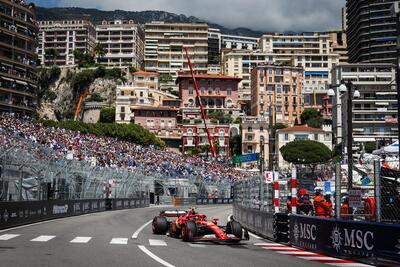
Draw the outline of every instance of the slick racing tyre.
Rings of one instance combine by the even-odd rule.
[[[196,235],[197,229],[197,227],[195,223],[191,221],[187,221],[185,225],[182,228],[182,237],[183,241],[188,242],[193,242]]]
[[[152,224],[152,229],[154,234],[166,234],[168,229],[168,223],[166,218],[165,217],[157,216],[155,217],[154,218]]]
[[[242,227],[239,222],[233,221],[231,221],[227,223],[226,229],[226,233],[228,234],[232,234],[236,236],[238,238],[242,239],[242,233],[243,235]]]

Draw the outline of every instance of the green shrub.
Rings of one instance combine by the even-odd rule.
[[[83,134],[92,134],[98,136],[103,136],[112,137],[142,145],[148,146],[149,145],[155,145],[159,147],[164,147],[165,145],[164,141],[157,137],[146,129],[139,125],[133,124],[126,124],[104,123],[89,124],[77,121],[63,121],[59,122],[48,120],[42,120],[43,125],[48,127],[52,127],[64,129],[68,129],[74,131],[79,131]]]

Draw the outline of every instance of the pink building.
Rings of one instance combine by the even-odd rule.
[[[178,110],[173,108],[163,107],[140,106],[133,109],[134,115],[134,123],[142,126],[150,131],[160,137],[179,137],[180,133],[180,130],[177,125],[177,116]]]
[[[222,111],[231,114],[236,112],[240,112],[240,107],[238,103],[238,85],[241,80],[241,78],[231,76],[198,74],[196,76],[200,93],[201,100],[204,108],[207,113],[215,111]],[[186,73],[180,73],[176,81],[179,86],[179,91],[180,99],[182,99],[181,106],[181,110],[183,118],[194,118],[193,113],[199,112],[199,106],[196,100],[196,93],[191,75]]]

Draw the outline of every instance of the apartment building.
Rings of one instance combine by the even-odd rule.
[[[393,0],[378,1],[356,0],[346,0],[347,22],[348,50],[350,63],[389,63],[396,64],[396,60],[397,50],[396,52],[397,41],[396,18],[391,13],[391,7],[397,1]]]
[[[239,85],[238,92],[238,96],[239,100],[251,100],[251,72],[254,67],[261,63],[271,62],[272,64],[275,60],[275,56],[270,53],[266,53],[259,50],[254,51],[234,49],[230,50],[223,51],[222,62],[221,61],[223,75],[225,75],[238,77],[242,79]]]
[[[287,34],[275,34],[262,35],[259,42],[259,46],[264,52],[276,54],[275,62],[285,65],[294,66],[301,66],[304,70],[304,81],[303,92],[305,100],[303,104],[307,107],[317,107],[322,105],[323,99],[327,92],[327,84],[331,81],[330,73],[332,68],[339,63],[340,55],[333,52],[331,48],[331,42],[327,33],[317,33]]]
[[[303,126],[296,126],[283,129],[277,130],[275,140],[275,153],[277,156],[277,166],[279,170],[290,170],[290,164],[283,159],[280,149],[287,144],[296,140],[310,140],[319,142],[323,144],[332,150],[332,127],[327,125],[323,125],[322,129],[314,128]]]
[[[104,49],[105,49],[106,53],[103,57],[99,59],[99,62],[108,66],[117,67],[132,66],[138,69],[142,69],[144,65],[144,30],[141,25],[137,24],[132,20],[127,21],[121,20],[115,20],[113,21],[104,21],[99,25],[96,26],[96,34],[97,42],[101,44]]]
[[[300,123],[300,117],[302,110],[302,105],[303,101],[302,97],[301,86],[303,83],[303,79],[304,71],[302,67],[281,66],[276,64],[261,64],[252,69],[251,100],[251,115],[253,116],[269,118],[269,121],[274,125],[277,123],[285,124],[289,126],[294,125],[296,121]]]
[[[161,110],[166,110],[163,106],[163,101],[167,99],[177,99],[177,97],[175,96],[159,90],[158,83],[159,73],[137,72],[133,73],[133,77],[129,84],[123,85],[117,87],[116,110],[116,123],[128,123],[135,120],[135,110],[140,110],[156,108],[158,114],[161,107]]]
[[[221,34],[221,48],[224,49],[236,49],[251,50],[255,50],[258,48],[258,44],[259,38],[243,36],[230,35],[226,34]]]
[[[220,111],[234,116],[238,116],[240,111],[240,107],[238,103],[238,85],[241,79],[237,77],[220,75],[199,74],[195,76],[198,83],[200,93],[201,101],[206,112],[208,113],[216,111]],[[177,83],[179,86],[179,97],[182,101],[181,106],[181,112],[183,119],[201,119],[200,107],[197,101],[196,91],[195,90],[191,75],[187,73],[180,73],[177,79]]]
[[[339,56],[339,64],[343,64],[348,63],[347,42],[347,36],[345,32],[341,31],[331,31],[333,32],[328,32],[328,39],[330,43],[330,45],[331,53],[340,55]]]
[[[38,28],[36,24],[36,17],[35,10],[29,5],[6,0],[0,0],[0,112],[7,112],[24,115],[33,116],[36,110],[37,103],[36,66],[36,57],[35,53],[37,42]]]
[[[90,21],[84,20],[68,20],[64,21],[39,21],[39,45],[37,51],[39,59],[42,65],[47,66],[55,65],[62,66],[74,66],[78,63],[74,56],[74,50],[79,50],[84,53],[90,53],[95,45],[96,39],[96,35],[95,26]],[[57,50],[55,54],[48,53],[53,49]]]
[[[195,122],[191,123],[182,125],[182,143],[181,148],[182,154],[187,154],[189,150],[197,149],[201,154],[211,156],[211,151],[205,152],[201,147],[208,147],[209,145],[208,137],[207,132],[203,123],[198,123]],[[208,123],[208,127],[214,146],[217,150],[217,155],[227,157],[230,155],[229,146],[229,135],[231,126],[228,124],[216,124]]]
[[[397,94],[395,82],[395,67],[391,64],[375,64],[362,63],[356,64],[339,65],[335,67],[332,72],[332,83],[335,94],[333,98],[333,126],[334,140],[335,144],[343,143],[346,148],[347,134],[349,130],[347,127],[347,104],[348,94],[339,91],[338,86],[342,80],[347,81],[351,81],[360,93],[360,98],[353,98],[352,116],[353,126],[352,130],[354,142],[357,143],[383,141],[387,143],[398,138],[397,119]]]
[[[156,72],[163,74],[170,74],[175,80],[177,77],[177,71],[185,71],[189,70],[188,63],[185,52],[185,48],[188,48],[194,70],[199,73],[206,73],[208,60],[208,25],[197,23],[177,23],[155,22],[145,23],[145,71]]]
[[[219,29],[213,28],[209,28],[208,33],[208,67],[213,66],[215,67],[220,65],[220,60],[221,40],[221,33]]]
[[[242,119],[241,127],[242,137],[242,154],[260,153],[261,149],[260,142],[262,138],[264,141],[264,159],[267,167],[270,158],[269,151],[269,134],[268,132],[269,128],[268,118],[262,117],[246,117]],[[258,168],[258,165],[253,167]],[[252,165],[247,163],[246,165]]]

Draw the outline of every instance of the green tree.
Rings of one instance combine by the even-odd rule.
[[[364,145],[366,154],[367,153],[372,153],[375,149],[376,151],[376,143],[374,142],[366,142]]]
[[[229,142],[230,146],[230,152],[232,156],[235,155],[241,155],[242,153],[242,139],[240,135],[236,135],[231,137]]]
[[[161,74],[159,78],[159,82],[162,83],[168,83],[173,81],[173,77],[169,74]]]
[[[50,58],[51,58],[52,62],[52,65],[56,65],[56,60],[59,54],[57,49],[53,48],[49,48],[51,49],[46,49],[45,52],[45,57]]]
[[[80,49],[76,49],[74,50],[73,51],[73,55],[75,59],[75,61],[77,61],[79,66],[81,66],[81,64],[83,64],[84,59],[84,55],[83,51],[79,50]]]
[[[219,121],[219,123],[228,124],[233,122],[233,118],[229,115],[224,113],[225,112],[220,111],[216,111],[208,114],[207,117],[209,119],[214,123],[217,123],[215,122]]]
[[[277,123],[273,126],[273,130],[275,130],[284,129],[288,127],[287,125],[281,123]]]
[[[317,125],[322,124],[318,127],[313,127],[315,128],[319,128],[322,126],[323,122],[322,116],[317,109],[313,108],[308,108],[304,110],[301,115],[301,123],[310,125],[309,124],[310,119],[313,125]],[[319,121],[321,120],[322,122]],[[311,125],[310,127],[312,127]]]
[[[314,165],[320,163],[326,163],[332,159],[332,151],[328,147],[321,143],[316,141],[304,140],[299,140],[288,143],[284,146],[280,148],[280,151],[284,160],[290,163],[297,164]]]
[[[106,55],[107,51],[104,48],[100,43],[95,43],[97,44],[93,47],[92,52],[92,54],[96,61],[97,64],[98,62],[98,60],[102,58]]]
[[[316,128],[321,128],[324,122],[324,119],[321,117],[313,117],[309,119],[306,122],[309,127]]]
[[[103,123],[111,123],[115,122],[115,108],[102,108],[100,112],[100,122]]]

